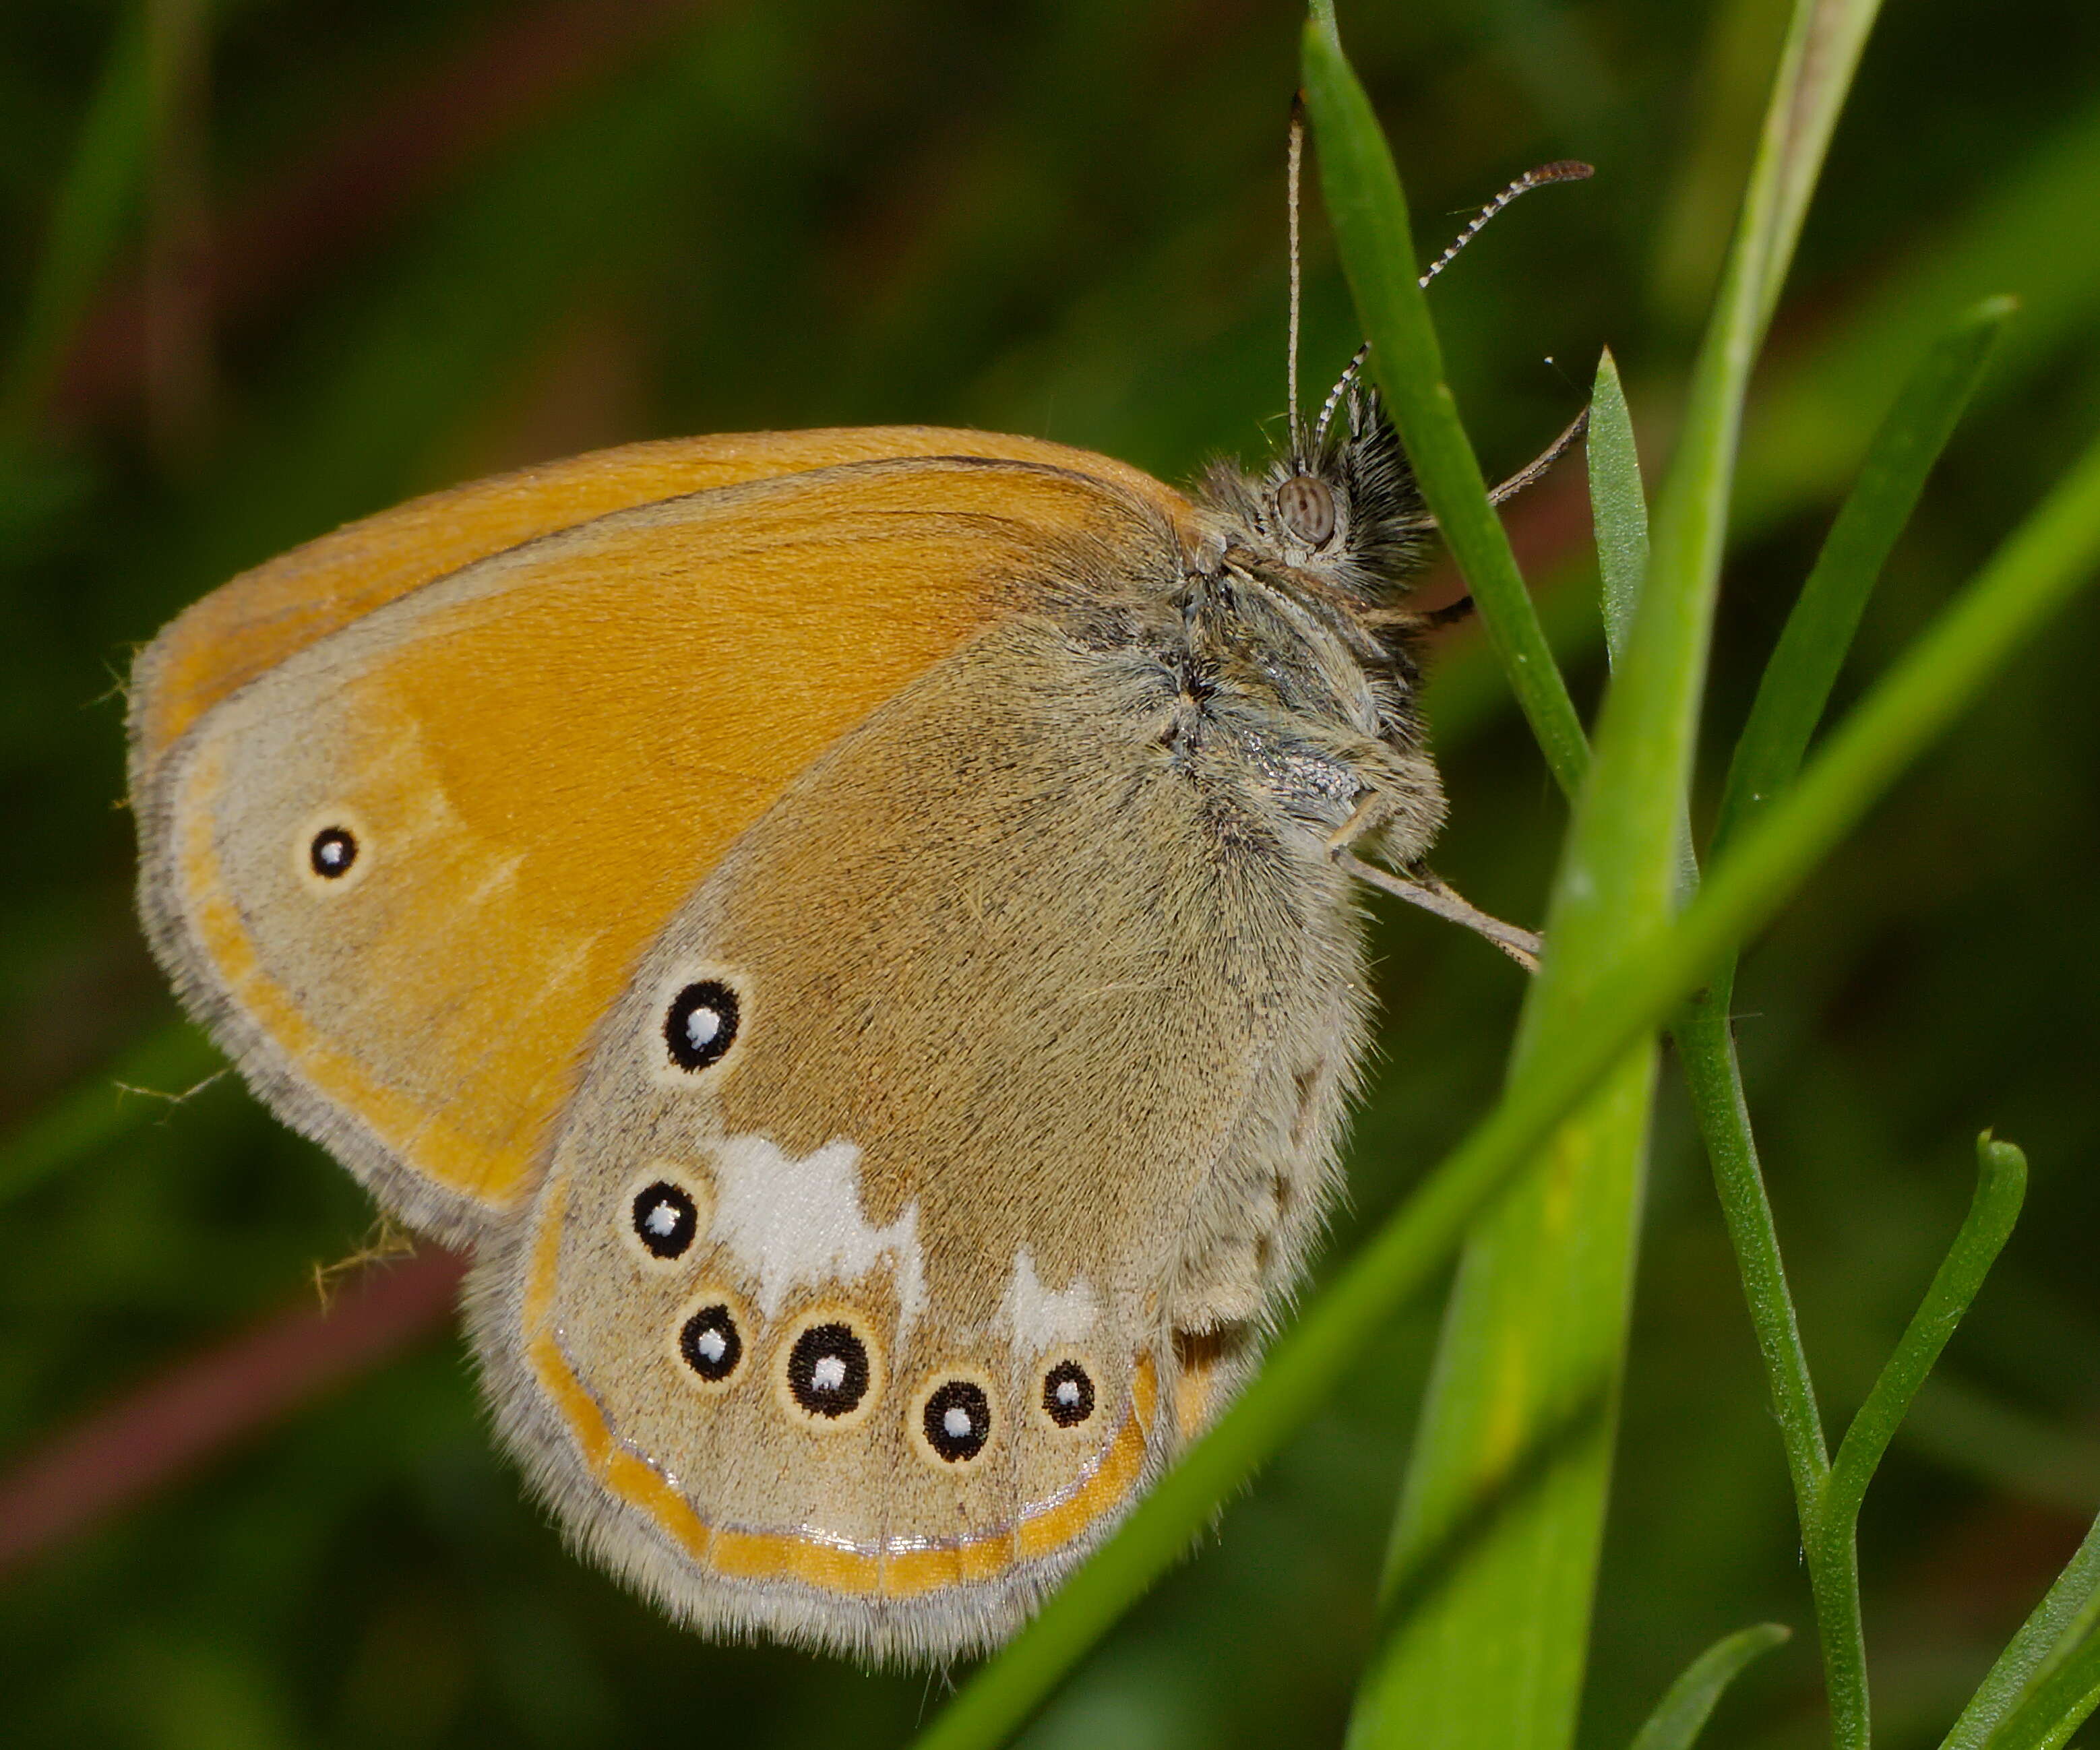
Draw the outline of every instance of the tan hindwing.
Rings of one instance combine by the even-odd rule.
[[[788,787],[652,943],[598,1042],[529,1220],[483,1258],[471,1302],[486,1374],[505,1434],[580,1541],[688,1620],[738,1633],[761,1629],[871,1657],[923,1657],[978,1648],[1000,1638],[1096,1540],[1231,1387],[1299,1263],[1329,1169],[1341,1091],[1360,1040],[1352,923],[1326,859],[1290,854],[1224,785],[1192,782],[1165,744],[1158,677],[1026,614],[991,627],[910,685]]]

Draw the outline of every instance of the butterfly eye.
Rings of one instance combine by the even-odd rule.
[[[674,996],[665,1015],[664,1034],[672,1062],[681,1069],[695,1073],[719,1061],[730,1051],[739,1031],[739,1003],[735,992],[718,980],[707,980],[686,985]]]
[[[744,1343],[735,1316],[727,1304],[717,1302],[701,1307],[685,1320],[679,1329],[677,1344],[680,1357],[699,1379],[710,1384],[726,1383],[736,1372],[744,1355]]]
[[[666,1180],[655,1180],[634,1194],[629,1212],[635,1236],[646,1252],[655,1259],[669,1261],[680,1258],[690,1248],[698,1233],[698,1209],[693,1196],[682,1187]]]
[[[834,1319],[811,1324],[799,1333],[789,1351],[784,1375],[788,1393],[799,1409],[811,1417],[834,1424],[855,1413],[868,1397],[875,1378],[870,1349],[860,1333],[845,1320]]]
[[[359,855],[359,844],[353,833],[339,826],[329,826],[314,834],[308,848],[308,862],[315,875],[328,880],[338,879],[349,874]]]
[[[1332,491],[1324,481],[1301,473],[1285,481],[1276,491],[1277,509],[1287,531],[1309,546],[1317,548],[1325,544],[1333,536],[1335,526],[1335,505]]]
[[[1093,1413],[1096,1402],[1095,1387],[1088,1370],[1079,1361],[1066,1360],[1051,1368],[1044,1376],[1041,1400],[1043,1411],[1059,1428],[1074,1428],[1087,1422]]]

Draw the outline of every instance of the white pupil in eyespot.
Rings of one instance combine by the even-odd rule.
[[[726,1351],[727,1344],[724,1335],[719,1329],[709,1326],[693,1340],[693,1347],[704,1360],[712,1364],[719,1364]]]
[[[646,1218],[644,1224],[651,1232],[660,1236],[667,1236],[673,1233],[679,1224],[679,1213],[673,1205],[667,1201],[657,1203]]]
[[[1060,1404],[1068,1407],[1076,1406],[1081,1395],[1077,1381],[1067,1378],[1058,1382],[1055,1388],[1055,1396]]]
[[[717,1010],[702,1005],[695,1008],[686,1018],[686,1032],[694,1050],[703,1050],[715,1039],[721,1029],[721,1018]]]
[[[960,1440],[968,1439],[973,1431],[973,1424],[968,1412],[959,1406],[951,1406],[945,1410],[942,1416],[942,1428],[949,1438]]]
[[[845,1383],[846,1365],[844,1359],[836,1355],[825,1355],[817,1360],[812,1368],[811,1382],[814,1389],[823,1391],[836,1391]]]

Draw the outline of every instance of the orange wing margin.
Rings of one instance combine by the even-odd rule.
[[[411,1221],[457,1237],[530,1192],[595,1025],[668,916],[796,774],[869,712],[986,624],[1025,606],[1030,582],[1079,564],[1170,565],[1189,534],[1187,501],[1132,469],[1057,446],[945,431],[878,430],[644,446],[444,494],[352,527],[229,584],[177,621],[139,662],[133,780],[142,829],[142,906],[154,944],[182,990],[282,1117],[326,1144]],[[370,837],[368,866],[338,893],[300,879],[297,852],[327,811],[345,812]],[[746,480],[575,522],[579,505],[729,474]],[[573,526],[492,554],[488,544],[566,517]]]

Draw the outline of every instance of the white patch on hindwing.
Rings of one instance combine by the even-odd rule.
[[[763,1134],[750,1134],[726,1139],[714,1147],[717,1195],[711,1236],[727,1246],[757,1281],[759,1310],[770,1321],[795,1287],[858,1278],[887,1255],[895,1269],[900,1332],[910,1329],[924,1297],[924,1263],[915,1200],[885,1228],[870,1223],[861,1205],[858,1145],[840,1137],[800,1159],[788,1155]]]
[[[1101,1311],[1098,1298],[1085,1278],[1076,1276],[1065,1289],[1053,1291],[1047,1289],[1038,1276],[1030,1250],[1025,1244],[1016,1250],[1012,1273],[1000,1308],[1000,1321],[1011,1332],[1017,1348],[1031,1355],[1083,1341],[1092,1329]]]

